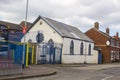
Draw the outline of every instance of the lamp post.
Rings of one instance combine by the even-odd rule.
[[[29,0],[27,0],[26,6],[26,10],[25,21],[25,26],[23,28],[24,40],[23,48],[22,61],[22,68],[24,68],[24,63],[25,57],[24,59],[25,55],[25,44],[26,36],[25,32],[26,34],[27,22],[27,18],[28,10],[28,6]]]

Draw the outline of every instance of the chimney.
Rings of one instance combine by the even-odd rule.
[[[106,33],[109,35],[110,30],[107,26],[106,31]]]
[[[116,36],[118,39],[119,35],[119,34],[120,33],[116,32]]]
[[[100,23],[96,22],[95,21],[94,26],[98,31],[99,29],[99,24]]]

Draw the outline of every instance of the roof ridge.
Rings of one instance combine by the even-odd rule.
[[[106,36],[107,37],[113,37],[100,30],[98,30],[94,28],[93,29],[102,34]]]
[[[10,24],[19,25],[19,24],[11,22],[5,21],[0,20],[0,22],[2,22]]]
[[[28,21],[27,22],[28,23],[32,24],[33,23]],[[24,20],[19,23],[23,22],[26,22],[27,21],[24,21]]]
[[[74,25],[70,25],[66,23],[64,23],[60,21],[53,19],[46,17],[43,18],[47,18],[56,22],[58,22],[71,27],[76,28]]]
[[[72,35],[70,35],[69,37],[72,37],[72,36],[77,39],[87,40],[87,41],[94,41],[92,40],[79,29],[77,27],[74,26],[71,26],[71,25],[60,22],[55,20],[54,19],[46,18],[46,17],[43,18],[47,19],[47,21],[49,21],[54,26],[54,24],[56,25],[59,25],[59,27],[58,28],[60,29],[60,23],[62,27],[61,28],[63,27],[63,28],[66,28],[66,29],[61,29],[60,32],[62,32],[63,33],[64,31],[61,31],[61,30],[64,30],[67,31],[68,33],[67,35],[63,35],[63,36],[68,36],[68,34],[70,34],[70,32],[74,33],[75,35],[72,34]],[[79,36],[79,38],[77,38],[76,36]],[[82,35],[81,37],[80,35]],[[53,23],[53,22],[55,22]],[[57,24],[57,23],[59,23]],[[79,32],[77,33],[77,32]],[[75,36],[75,35],[77,35]],[[52,22],[52,23],[51,22]],[[66,32],[65,33],[66,33]]]

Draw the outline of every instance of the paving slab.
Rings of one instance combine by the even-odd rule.
[[[10,80],[23,79],[29,78],[40,77],[53,75],[57,73],[54,69],[47,67],[43,65],[32,65],[27,68],[24,68],[22,74],[9,75],[5,76],[0,76],[0,80]]]

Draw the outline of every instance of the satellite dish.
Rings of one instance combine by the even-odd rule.
[[[110,45],[110,41],[106,41],[106,45]]]

